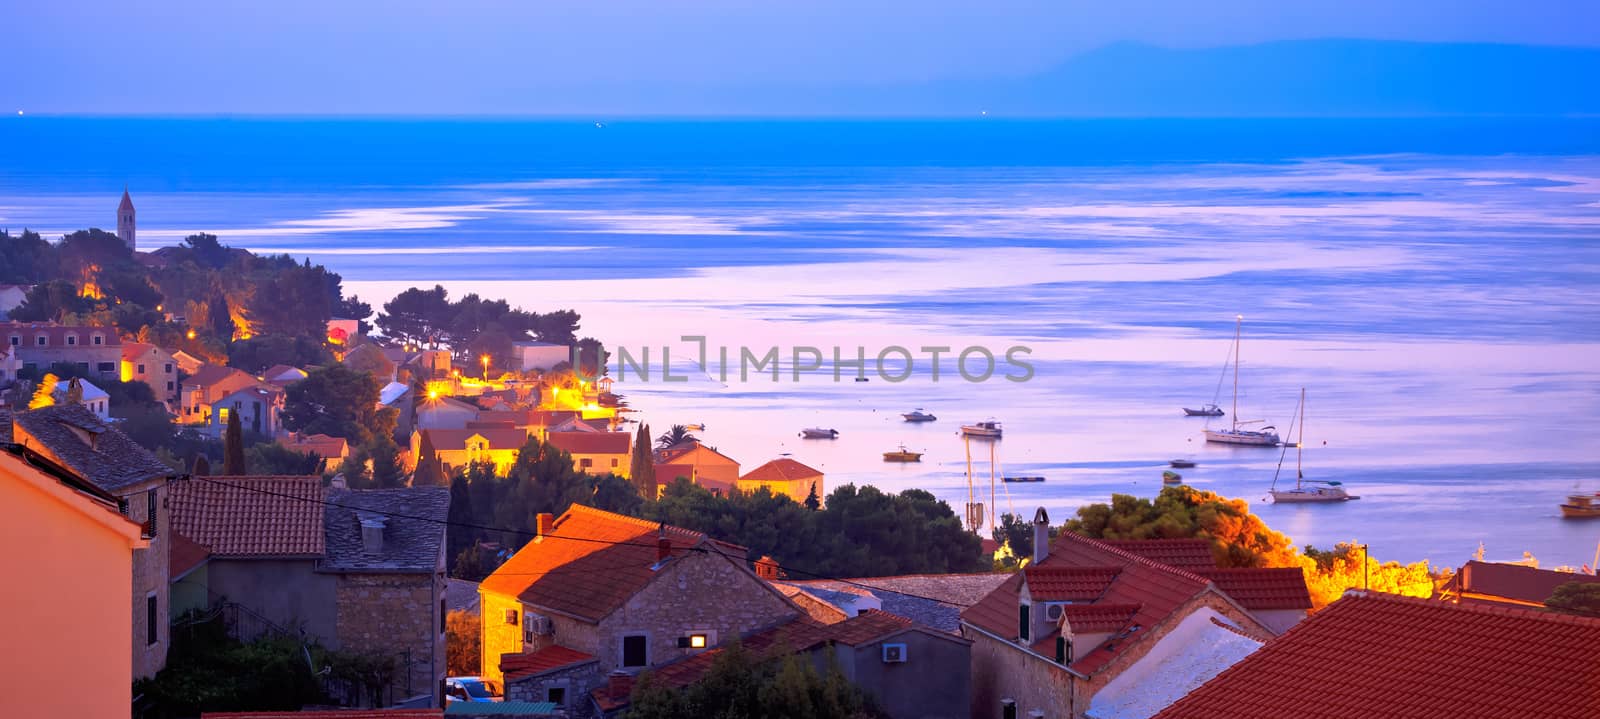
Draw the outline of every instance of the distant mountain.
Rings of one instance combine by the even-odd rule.
[[[977,90],[993,113],[1164,116],[1527,114],[1600,114],[1600,49],[1488,44],[1465,44],[1354,40],[1306,40],[1206,49],[1174,50],[1134,44],[1118,44],[1077,56],[1053,71],[1024,80],[999,83]]]

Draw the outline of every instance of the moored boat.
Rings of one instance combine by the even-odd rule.
[[[1302,387],[1299,410],[1299,440],[1294,444],[1297,450],[1296,483],[1294,489],[1276,490],[1276,473],[1269,494],[1274,503],[1315,503],[1338,502],[1360,499],[1360,496],[1350,495],[1338,481],[1307,480],[1303,477],[1302,462],[1304,435],[1304,425],[1305,391]],[[1280,455],[1280,468],[1282,460]]]
[[[1011,483],[1036,483],[1045,481],[1045,477],[1041,476],[1008,476],[1002,478],[1004,482]]]
[[[904,463],[913,462],[920,462],[923,453],[913,452],[909,451],[902,443],[897,451],[886,452],[882,454],[885,462],[900,462]]]
[[[1002,435],[1001,423],[992,419],[968,425],[961,425],[961,433],[966,436],[973,437],[981,437],[1000,438]]]
[[[1242,335],[1242,314],[1236,317],[1236,335],[1233,356],[1233,404],[1232,423],[1229,429],[1217,430],[1205,429],[1204,435],[1207,442],[1247,446],[1273,447],[1281,443],[1274,426],[1266,426],[1259,430],[1240,429],[1240,424],[1259,424],[1262,420],[1239,421],[1237,411],[1238,395],[1239,353]]]
[[[910,412],[901,414],[905,421],[910,422],[929,422],[936,421],[937,417],[930,413],[923,411],[921,407]]]
[[[1214,404],[1206,404],[1199,409],[1195,409],[1186,407],[1182,408],[1186,416],[1203,416],[1207,417],[1218,416],[1223,416],[1225,413],[1221,408]]]
[[[1174,468],[1192,468],[1197,466],[1196,461],[1185,459],[1172,459],[1169,463],[1170,466]]]
[[[1577,494],[1569,495],[1566,503],[1561,504],[1560,508],[1563,518],[1600,518],[1600,492],[1593,494]]]
[[[839,435],[838,431],[830,428],[805,428],[800,433],[801,438],[814,439],[834,439]]]

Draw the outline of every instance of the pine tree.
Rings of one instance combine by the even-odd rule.
[[[379,488],[396,488],[405,486],[405,473],[399,457],[399,450],[395,443],[386,435],[379,435],[368,449],[368,454],[372,462],[371,479]]]
[[[224,436],[224,469],[223,474],[227,476],[240,476],[246,474],[246,466],[241,424],[238,411],[229,412],[228,421]]]
[[[641,424],[634,439],[629,475],[640,496],[648,500],[654,500],[658,493],[651,450],[651,435],[648,425]]]
[[[817,488],[815,483],[813,483],[806,498],[803,503],[807,508],[814,511],[820,509],[820,500],[817,493]]]
[[[447,484],[447,479],[444,474],[441,462],[432,443],[429,433],[424,432],[421,439],[416,467],[411,482],[412,486],[443,486]]]

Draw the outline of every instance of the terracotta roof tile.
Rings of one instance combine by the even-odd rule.
[[[1592,719],[1600,714],[1600,620],[1501,606],[1460,606],[1437,601],[1358,591],[1341,598],[1158,714],[1156,719],[1281,719],[1344,719],[1352,717],[1487,719],[1505,717],[1540,717],[1544,719]]]
[[[595,656],[559,645],[552,645],[534,652],[502,655],[500,666],[505,681],[509,682],[582,663],[598,661]]]
[[[549,432],[548,443],[552,446],[573,454],[630,454],[632,435],[626,432],[580,432]]]
[[[1301,568],[1237,568],[1221,569],[1213,568],[1197,572],[1214,582],[1218,588],[1245,608],[1252,610],[1311,609],[1312,603]]]
[[[1065,618],[1074,633],[1083,633],[1114,632],[1128,626],[1140,608],[1139,604],[1115,603],[1104,604],[1066,605],[1063,609]]]
[[[1597,576],[1554,571],[1509,564],[1469,561],[1459,571],[1445,590],[1453,596],[1463,592],[1469,595],[1482,595],[1486,598],[1499,598],[1518,603],[1542,605],[1560,585],[1571,582],[1594,583],[1600,582]],[[1466,601],[1474,599],[1469,596]]]
[[[326,493],[318,476],[242,476],[228,477],[192,478],[171,483],[172,521],[174,531],[210,548],[212,556],[231,557],[319,556],[325,553],[324,508]]]
[[[1152,539],[1148,540],[1100,540],[1106,544],[1170,566],[1193,570],[1198,569],[1210,569],[1216,566],[1210,543],[1203,539]]]
[[[169,545],[169,576],[175,581],[207,559],[211,555],[208,548],[193,541],[178,532],[174,531],[171,535],[171,541]]]
[[[768,482],[804,480],[824,475],[823,473],[794,460],[787,458],[780,458],[766,463],[754,469],[740,477],[740,481],[764,481]]]
[[[1047,563],[1042,566],[1028,566],[1023,571],[1026,586],[1030,597],[1037,601],[1092,601],[1101,598],[1122,569],[1117,566],[1051,566]]]
[[[429,437],[436,451],[460,451],[466,448],[468,441],[474,436],[482,436],[489,444],[489,448],[494,450],[519,449],[526,444],[529,436],[525,430],[505,426],[500,427],[475,429],[427,429],[419,430]]]
[[[185,386],[207,388],[229,380],[242,386],[257,382],[255,378],[240,370],[226,366],[214,364],[207,364],[198,369],[194,374],[182,381]]]
[[[550,535],[532,540],[480,584],[484,590],[515,597],[535,606],[595,623],[611,613],[657,576],[651,567],[657,563],[657,523],[573,504],[569,510],[555,521]],[[673,556],[683,556],[690,548],[709,541],[703,533],[669,526],[665,528]],[[712,542],[706,546],[722,546],[737,561],[744,562],[743,549]]]

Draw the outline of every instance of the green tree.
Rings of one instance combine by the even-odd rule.
[[[627,719],[684,719],[690,717],[761,717],[765,719],[862,719],[885,716],[865,693],[845,679],[836,662],[829,655],[827,675],[819,675],[807,656],[794,654],[781,645],[761,654],[749,651],[736,640],[717,650],[711,666],[700,680],[686,687],[675,687],[659,681],[653,672],[646,671],[639,679],[630,698],[630,708],[622,715]]]
[[[249,447],[245,453],[245,463],[252,475],[304,476],[317,474],[323,459],[315,453],[300,453],[273,442],[262,442]]]
[[[1561,612],[1583,616],[1600,617],[1600,583],[1575,581],[1559,585],[1544,603],[1546,607]]]
[[[633,443],[630,461],[629,475],[637,488],[640,496],[653,499],[659,494],[655,476],[649,426],[642,423],[638,428]]]
[[[344,438],[356,445],[368,445],[375,435],[383,433],[378,407],[379,387],[371,375],[353,371],[340,365],[311,370],[307,378],[288,387],[282,416],[285,429],[309,434],[318,433]],[[387,429],[392,433],[392,425]]]
[[[452,572],[462,552],[476,544],[479,534],[475,526],[479,524],[473,509],[468,480],[464,474],[459,473],[450,479],[450,504],[448,514],[449,523],[446,528],[446,551],[452,566]],[[414,478],[413,486],[418,486]]]
[[[238,411],[229,412],[229,414],[224,436],[224,469],[223,474],[229,476],[238,476],[245,475],[247,471],[243,441],[242,428]]]
[[[432,290],[408,289],[383,305],[383,311],[377,315],[376,324],[385,336],[406,344],[436,346],[443,337],[452,319],[451,306],[447,298],[447,293],[442,286],[437,285]]]
[[[442,486],[447,483],[441,462],[434,447],[429,433],[423,433],[418,453],[416,465],[411,482],[411,486]],[[451,481],[452,489],[455,483]],[[463,488],[465,483],[463,478]]]
[[[1075,518],[1066,523],[1066,529],[1089,537],[1115,539],[1201,538],[1211,542],[1213,554],[1221,567],[1295,566],[1298,552],[1287,536],[1271,529],[1258,517],[1250,513],[1247,502],[1184,486],[1164,488],[1154,500],[1114,493],[1111,504],[1093,504],[1080,507]]]
[[[371,473],[371,480],[378,488],[396,488],[405,486],[405,471],[399,456],[399,448],[387,434],[380,434],[375,437],[368,449],[367,453],[372,462]]]
[[[817,492],[817,486],[813,482],[803,504],[806,508],[815,511],[819,509],[821,504]]]
[[[210,464],[205,454],[196,454],[193,464],[191,474],[195,476],[210,476],[211,472],[210,468]]]

